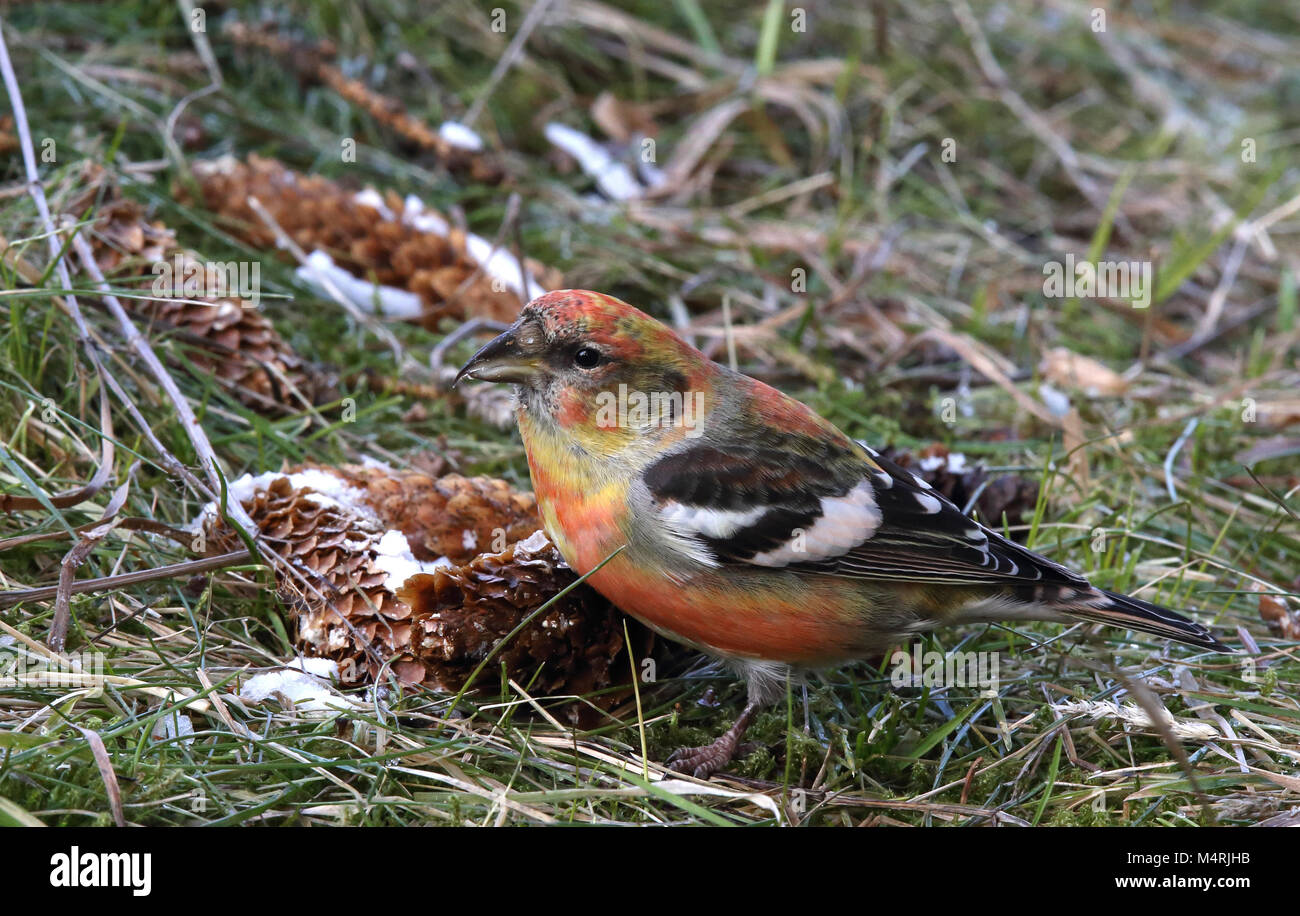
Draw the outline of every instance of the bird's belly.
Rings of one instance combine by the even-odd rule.
[[[623,561],[621,554],[587,580],[616,606],[663,635],[715,655],[811,666],[825,666],[857,658],[874,650],[874,640],[856,601],[846,606],[845,596],[804,581],[795,591],[782,576],[765,573],[754,579],[743,572],[698,576],[683,584],[637,565],[635,556]]]

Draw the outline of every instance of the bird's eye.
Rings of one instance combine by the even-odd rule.
[[[574,354],[573,360],[575,365],[580,368],[587,369],[594,368],[602,362],[603,354],[597,349],[593,347],[585,346],[577,350]]]

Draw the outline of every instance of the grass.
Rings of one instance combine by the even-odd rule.
[[[488,99],[477,127],[508,164],[508,188],[466,181],[323,86],[303,85],[270,55],[239,52],[221,33],[226,18],[257,21],[261,6],[235,2],[206,22],[224,86],[184,108],[184,158],[256,152],[341,180],[414,194],[493,239],[512,190],[522,197],[519,236],[527,254],[564,271],[566,284],[610,292],[666,318],[674,298],[691,314],[698,341],[726,359],[721,300],[728,298],[742,368],[802,398],[853,435],[912,448],[938,441],[985,464],[1042,481],[1038,511],[1007,528],[1103,585],[1182,609],[1259,650],[1230,658],[1133,634],[1036,625],[947,631],[925,638],[926,649],[998,653],[999,689],[893,687],[887,662],[820,673],[758,718],[749,736],[758,749],[710,784],[644,779],[641,724],[650,761],[715,736],[741,708],[743,687],[684,658],[666,667],[619,721],[576,733],[537,715],[511,683],[466,696],[360,691],[346,716],[323,720],[234,698],[233,678],[291,656],[291,617],[256,564],[72,597],[69,649],[104,652],[105,688],[6,682],[0,693],[0,823],[111,824],[111,794],[120,793],[125,821],[140,824],[700,823],[1172,825],[1257,822],[1300,805],[1300,658],[1260,620],[1260,593],[1300,593],[1294,448],[1242,465],[1246,451],[1290,439],[1300,372],[1294,307],[1300,221],[1282,208],[1300,192],[1296,11],[1282,4],[1165,5],[1150,19],[1112,9],[1104,36],[1090,30],[1087,3],[941,4],[806,4],[807,31],[793,32],[781,3],[682,3],[574,4],[543,22]],[[183,172],[160,135],[169,113],[208,79],[177,6],[136,0],[114,4],[48,3],[12,8],[3,24],[39,149],[48,137],[57,153],[40,171],[57,213],[87,162],[99,164],[206,258],[260,260],[264,310],[295,349],[350,379],[363,370],[420,379],[440,333],[392,323],[404,358],[303,285],[275,252],[252,250],[172,193]],[[109,435],[100,424],[98,384],[67,316],[16,154],[0,160],[0,233],[40,275],[25,281],[7,258],[0,270],[0,491],[36,504],[0,514],[0,581],[6,589],[55,584],[71,530],[99,520],[115,489],[129,482],[121,515],[184,526],[202,505],[117,405]],[[189,362],[185,341],[150,332],[230,476],[305,460],[348,462],[368,453],[401,464],[431,449],[465,470],[529,484],[519,439],[471,418],[445,401],[413,402],[344,382],[356,416],[344,422],[342,399],[310,413],[263,417]],[[483,88],[527,9],[505,3],[507,32],[492,32],[489,6],[459,1],[422,9],[379,0],[285,6],[281,28],[336,41],[344,67],[430,124],[461,116]],[[541,127],[555,119],[600,136],[587,109],[602,89],[653,112],[660,168],[702,133],[709,109],[738,96],[750,104],[716,136],[678,196],[625,209],[590,200],[591,183],[549,152]],[[125,347],[83,273],[73,279],[104,361],[165,447],[191,469],[198,459],[170,404]],[[1154,304],[1044,298],[1042,264],[1065,256],[1155,261]],[[1127,375],[1123,394],[1094,398],[1059,382],[1079,415],[1081,439],[1026,411],[1014,391],[1040,404],[1044,352],[1061,345]],[[1140,677],[1176,718],[1209,722],[1220,737],[1182,742],[1185,768],[1156,731],[1077,713],[1061,718],[1054,704],[1129,700]],[[94,544],[78,579],[189,560],[178,544],[120,527]],[[39,653],[54,610],[49,600],[0,610],[5,639]],[[54,504],[93,475],[105,435],[115,446],[107,487],[83,502]],[[101,736],[116,786],[102,778],[84,728]],[[985,40],[1006,81],[994,80],[976,52]],[[969,364],[972,352],[1000,368],[1000,380]],[[340,159],[340,138],[357,140],[356,162]],[[165,727],[186,716],[193,734]]]

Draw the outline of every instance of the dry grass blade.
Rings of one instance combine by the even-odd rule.
[[[119,827],[126,827],[120,787],[106,747],[102,738],[96,731],[78,726],[74,726],[86,740],[105,787],[114,824]]]

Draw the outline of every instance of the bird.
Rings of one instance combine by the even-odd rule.
[[[1167,608],[1094,586],[1087,578],[975,521],[918,476],[846,434],[796,398],[710,359],[652,316],[612,296],[585,290],[553,290],[530,301],[509,328],[480,348],[458,372],[455,385],[467,379],[514,385],[516,416],[544,529],[570,567],[615,606],[661,635],[714,657],[746,680],[747,701],[737,720],[708,746],[680,748],[665,761],[671,769],[705,779],[729,765],[757,712],[785,693],[788,676],[876,657],[937,627],[1012,621],[1090,622],[1128,628],[1210,650],[1229,651],[1207,628]]]

